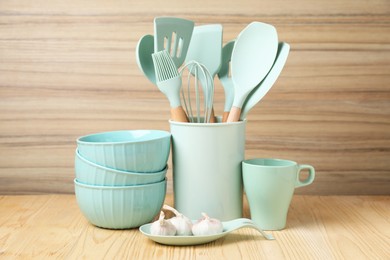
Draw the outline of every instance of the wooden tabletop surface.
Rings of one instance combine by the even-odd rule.
[[[90,224],[80,212],[74,195],[54,195],[0,196],[0,259],[32,259],[56,258],[65,259],[180,259],[390,259],[390,196],[313,196],[295,195],[290,208],[286,230],[271,232],[277,239],[269,242],[252,229],[244,228],[236,231],[214,242],[196,246],[167,246],[158,244],[143,236],[137,229],[123,230],[111,230],[99,228]],[[167,195],[166,203],[172,205],[172,195]],[[245,203],[244,217],[250,216]]]

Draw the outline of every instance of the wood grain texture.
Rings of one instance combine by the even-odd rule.
[[[121,230],[111,230],[98,228],[88,223],[78,208],[74,195],[31,195],[27,196],[0,196],[0,258],[9,259],[44,259],[48,258],[75,259],[213,259],[386,259],[390,257],[388,249],[390,242],[390,223],[388,217],[390,213],[390,196],[294,196],[287,220],[287,226],[284,230],[271,232],[277,240],[268,241],[252,229],[244,228],[236,231],[214,242],[197,246],[166,246],[157,244],[143,236],[137,229]],[[165,199],[167,204],[172,205],[172,194]],[[250,216],[245,203],[244,216]]]
[[[200,1],[193,2],[170,0],[162,2],[150,1],[92,1],[70,0],[65,2],[57,0],[50,1],[2,0],[0,4],[0,194],[73,193],[73,156],[78,136],[96,132],[125,129],[158,129],[169,130],[169,104],[164,95],[143,76],[136,64],[135,49],[138,39],[145,34],[153,34],[153,18],[157,16],[175,16],[191,19],[197,24],[220,23],[224,26],[223,42],[231,41],[249,22],[258,21],[274,24],[278,32],[280,40],[291,44],[291,52],[281,76],[268,94],[248,115],[246,158],[261,157],[286,158],[313,165],[318,172],[314,184],[296,191],[303,194],[390,194],[390,5],[388,0],[326,1],[263,1],[247,0],[239,1]],[[214,107],[216,115],[222,115],[224,95],[220,82],[215,80],[216,87]]]

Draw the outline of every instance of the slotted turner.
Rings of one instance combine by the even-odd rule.
[[[185,60],[185,59],[191,39],[194,27],[194,22],[189,20],[173,17],[158,17],[154,19],[154,30],[155,34],[154,51],[155,53],[163,50],[167,50],[175,64],[177,69],[181,66]]]

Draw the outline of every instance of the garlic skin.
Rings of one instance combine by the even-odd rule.
[[[192,234],[192,221],[188,218],[182,214],[172,207],[169,206],[164,204],[163,209],[168,210],[174,213],[175,215],[175,217],[170,218],[169,221],[175,226],[176,230],[176,235],[181,236],[191,236]]]
[[[202,213],[203,217],[203,218],[194,223],[192,228],[192,232],[194,236],[200,236],[218,234],[223,232],[223,226],[221,221],[217,219],[213,218],[210,218],[206,213]]]
[[[163,211],[162,212],[161,210],[159,219],[157,221],[153,222],[150,228],[150,233],[153,235],[170,236],[174,236],[176,233],[176,229],[174,225],[169,221],[164,219],[165,217],[165,215]]]

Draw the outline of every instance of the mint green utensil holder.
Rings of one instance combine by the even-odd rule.
[[[201,213],[205,212],[211,217],[217,218],[224,221],[242,217],[243,186],[242,182],[241,163],[244,159],[245,155],[245,139],[246,121],[242,121],[229,123],[186,123],[170,121],[170,126],[172,138],[173,177],[174,199],[174,205],[177,210],[191,219],[197,219],[201,217]],[[218,118],[218,122],[221,122],[221,118]]]

